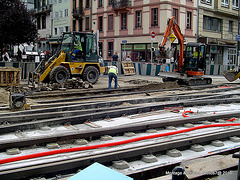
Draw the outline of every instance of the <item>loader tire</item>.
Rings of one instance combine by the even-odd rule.
[[[70,74],[67,68],[63,66],[58,66],[54,68],[53,68],[51,72],[50,73],[50,78],[51,82],[59,83],[61,84],[67,81],[68,78],[69,80]]]
[[[84,81],[88,81],[90,83],[94,84],[98,81],[99,77],[99,72],[97,68],[93,66],[89,66],[87,67],[86,67],[83,73],[83,79]]]

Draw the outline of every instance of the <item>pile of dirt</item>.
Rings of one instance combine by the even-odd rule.
[[[146,85],[141,86],[140,89],[140,90],[145,91],[153,90],[164,89],[169,89],[178,88],[180,87],[176,81],[172,82],[168,82],[160,83],[153,83]]]
[[[147,80],[135,79],[133,80],[125,81],[125,83],[134,84],[140,85],[143,84],[148,84],[151,82]]]
[[[9,104],[9,98],[10,92],[8,91],[4,88],[0,88],[0,103],[1,105],[5,104],[3,105]]]

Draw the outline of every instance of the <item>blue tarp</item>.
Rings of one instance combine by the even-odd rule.
[[[102,165],[98,163],[95,163],[93,164],[75,175],[68,179],[69,180],[133,180],[133,179],[120,173]]]

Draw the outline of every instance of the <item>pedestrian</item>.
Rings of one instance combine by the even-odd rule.
[[[7,52],[5,48],[2,50],[3,55],[2,53],[2,60],[6,62],[10,62],[11,60],[11,58],[10,58],[8,53]]]
[[[104,67],[108,70],[109,81],[108,82],[108,89],[112,89],[111,85],[113,78],[115,82],[115,84],[114,88],[117,89],[118,82],[117,78],[118,70],[116,63],[112,66],[108,66]]]
[[[128,55],[125,61],[131,61],[130,56]]]
[[[116,51],[114,55],[112,57],[112,61],[115,62],[119,61],[118,52]]]
[[[22,59],[22,50],[21,52],[20,48],[18,48],[17,55],[17,61],[21,61]]]
[[[162,62],[161,71],[165,72],[169,72],[169,67],[166,63],[166,59],[163,59]]]

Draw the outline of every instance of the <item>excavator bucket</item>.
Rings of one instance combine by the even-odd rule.
[[[159,50],[158,50],[155,52],[155,56],[159,58],[164,58],[169,59],[174,56],[174,53],[176,48],[175,47],[167,48],[167,49],[163,47],[160,47]]]
[[[223,72],[223,75],[228,81],[232,82],[239,78],[240,76],[240,72],[239,72],[232,70],[228,70]]]

